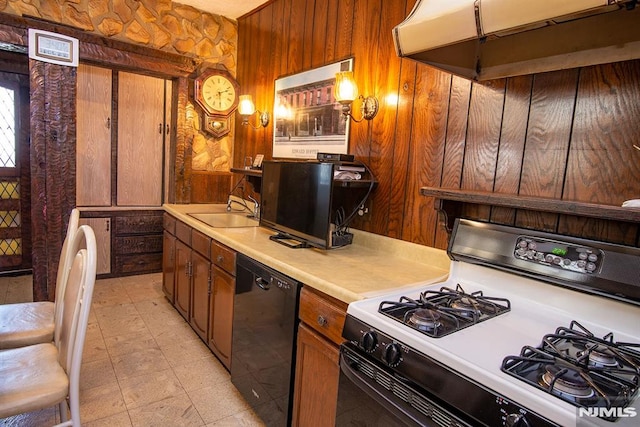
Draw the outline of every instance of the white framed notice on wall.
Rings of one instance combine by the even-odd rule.
[[[29,38],[29,58],[56,64],[76,67],[78,66],[79,46],[78,39],[63,35],[46,31],[30,28],[28,32]]]

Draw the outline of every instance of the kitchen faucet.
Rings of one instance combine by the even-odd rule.
[[[254,204],[253,212],[253,216],[255,219],[259,219],[260,213],[260,206],[259,202],[250,195],[248,195],[248,197]]]

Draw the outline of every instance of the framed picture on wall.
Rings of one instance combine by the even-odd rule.
[[[344,119],[341,105],[335,99],[333,89],[335,82],[335,74],[340,71],[353,71],[353,58],[345,60],[275,80],[273,154],[273,158],[288,158],[315,159],[318,152],[344,154],[348,153],[349,120]]]

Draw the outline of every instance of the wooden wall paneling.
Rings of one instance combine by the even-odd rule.
[[[508,78],[507,80],[499,150],[497,158],[497,165],[493,190],[499,193],[518,194],[522,167],[528,120],[523,118],[528,118],[533,79],[531,75]],[[516,210],[500,207],[492,207],[491,212],[491,221],[503,224],[513,225],[515,221]]]
[[[334,56],[334,60],[339,60],[352,55],[353,30],[355,7],[355,0],[338,0],[338,8],[336,28],[336,42]]]
[[[303,56],[302,63],[302,69],[307,70],[313,68],[313,57],[316,52],[316,48],[313,41],[323,36],[326,30],[326,12],[324,16],[321,14],[316,15],[316,8],[320,8],[315,0],[308,0],[306,4],[305,16],[304,17],[305,22],[304,26],[303,47],[302,52]],[[325,0],[320,0],[320,2],[324,4],[324,8],[326,8]],[[323,18],[325,21],[325,25],[323,28],[322,24]]]
[[[232,174],[224,172],[211,172],[193,171],[191,178],[192,189],[191,192],[191,203],[226,203],[228,194],[231,188]]]
[[[410,174],[410,146],[407,142],[412,140],[413,105],[416,94],[416,78],[417,62],[403,59],[401,63],[398,93],[397,118],[394,132],[393,167],[390,184],[391,188],[389,212],[388,217],[387,236],[402,239],[403,225],[403,220],[405,213],[405,200],[412,191],[407,184]]]
[[[468,116],[472,85],[471,81],[455,76],[451,76],[449,86],[449,99],[446,129],[446,134],[440,180],[438,185],[445,188],[460,188],[461,184],[468,123]],[[447,248],[449,235],[442,224],[438,222],[435,226],[434,246],[440,248]]]
[[[286,74],[287,64],[287,51],[288,41],[286,37],[288,33],[289,24],[287,14],[287,10],[286,5],[290,6],[290,1],[280,0],[273,3],[272,33],[271,35],[272,39],[271,66],[271,76],[274,81],[283,74]],[[275,112],[270,110],[274,107],[272,105],[269,111],[272,112],[272,120],[276,120],[273,116]],[[272,147],[269,147],[268,153],[271,153]]]
[[[450,86],[448,119],[446,125],[446,141],[442,174],[440,181],[440,186],[447,188],[460,188],[461,184],[468,122],[469,107],[471,96],[471,91],[472,85],[471,81],[456,76],[452,76]]]
[[[329,11],[328,7],[329,5],[327,0],[320,0],[315,3],[313,30],[311,53],[311,67],[315,68],[326,63],[325,60],[326,53],[330,48],[333,49],[333,39],[335,36],[335,32],[329,35],[328,22]]]
[[[276,2],[272,3],[272,9],[271,29],[264,29],[271,32],[271,49],[269,57],[269,63],[265,82],[264,93],[266,103],[265,107],[270,115],[270,122],[268,127],[264,130],[263,148],[255,154],[262,153],[268,159],[273,158],[273,134],[276,117],[275,104],[275,81],[283,72],[286,72],[287,56],[287,48],[288,44],[284,34],[288,34],[288,18],[286,14],[289,9],[285,6],[290,5],[290,1],[281,0]]]
[[[291,0],[291,6],[289,20],[289,36],[287,40],[288,44],[287,65],[286,74],[294,74],[304,70],[303,60],[304,44],[306,17],[306,11],[307,7],[310,2],[306,0]],[[313,1],[310,5],[313,6]]]
[[[433,199],[419,195],[419,187],[433,185],[438,185],[442,171],[442,163],[446,133],[446,127],[449,104],[449,87],[451,83],[451,75],[439,71],[431,67],[419,65],[417,69],[413,110],[413,118],[410,144],[408,169],[410,173],[406,182],[406,191],[403,224],[402,239],[430,246],[434,246],[434,232],[437,222],[437,211],[434,210]]]
[[[291,13],[293,4],[293,0],[279,0],[279,2],[283,3],[283,18],[282,33],[282,49],[280,55],[281,55],[280,66],[277,72],[278,77],[283,76],[289,73],[289,52],[291,28]],[[278,30],[280,28],[274,28],[274,32]]]
[[[237,71],[242,73],[237,76],[240,87],[241,94],[251,94],[255,104],[257,95],[255,92],[257,75],[256,70],[258,62],[258,58],[266,53],[258,50],[258,21],[264,12],[262,8],[261,10],[249,16],[244,22],[242,28],[244,37],[239,47],[243,52],[243,61],[239,62],[240,66]],[[248,126],[242,126],[240,117],[235,121],[234,150],[234,159],[233,166],[243,168],[245,156],[253,156],[253,131]],[[236,176],[233,181],[237,182],[242,177]]]
[[[492,191],[497,167],[497,158],[500,141],[500,131],[504,106],[505,80],[494,80],[482,83],[474,83],[472,87],[464,162],[462,173],[462,183],[461,188],[467,189]],[[475,219],[488,220],[490,216],[490,208],[486,206],[477,206],[468,208],[466,214]]]
[[[579,69],[566,70],[535,75],[532,92],[532,96],[520,188],[520,195],[561,198],[566,170],[566,162],[568,154]],[[558,215],[526,211],[519,211],[516,216],[516,224],[548,231],[557,231]]]
[[[640,196],[638,192],[640,180],[640,152],[633,148],[633,144],[639,145],[640,127],[640,120],[622,120],[624,116],[640,118],[640,61],[631,61],[583,68],[580,73],[569,155],[567,162],[567,178],[561,198],[572,200],[578,198],[589,202],[616,205],[620,205],[624,200]]]
[[[250,83],[247,73],[249,61],[251,54],[251,17],[257,15],[255,13],[238,21],[238,58],[244,58],[238,62],[236,73],[236,78],[240,86],[241,93]],[[235,167],[242,167],[245,154],[245,148],[241,141],[242,136],[246,131],[241,124],[241,120],[239,119],[234,121],[234,141],[232,165]],[[236,183],[241,177],[236,174],[232,178],[232,183]]]
[[[354,77],[358,86],[359,93],[365,95],[375,95],[375,80],[378,56],[377,48],[380,23],[381,0],[355,0],[352,47],[354,60]],[[371,123],[367,121],[355,123],[351,120],[349,130],[349,152],[357,158],[371,164],[370,140],[371,130]],[[351,106],[355,117],[359,116],[360,101],[356,100]],[[373,168],[374,172],[377,176],[377,171]]]
[[[406,0],[393,1],[381,1],[380,15],[386,17],[380,21],[377,40],[377,62],[386,66],[374,68],[375,88],[374,92],[378,98],[380,108],[375,118],[370,122],[371,136],[371,149],[369,165],[376,174],[378,184],[372,196],[376,209],[370,209],[370,213],[364,217],[367,221],[363,228],[376,231],[380,234],[389,234],[389,213],[391,206],[391,193],[394,165],[395,130],[397,123],[397,102],[389,100],[389,95],[398,95],[401,60],[395,53],[392,35],[392,28],[405,17]],[[397,229],[397,233],[401,233],[401,229]],[[362,94],[367,97],[368,92]]]
[[[254,134],[254,144],[252,153],[260,153],[264,154],[272,151],[271,142],[271,136],[273,132],[273,122],[274,88],[272,50],[274,43],[272,35],[274,8],[273,4],[269,4],[260,15],[258,26],[259,41],[258,48],[260,51],[266,53],[259,56],[257,67],[257,74],[254,100],[257,110],[270,112],[271,116],[268,127],[257,130],[253,129],[249,130]],[[252,118],[257,121],[256,117]]]
[[[640,61],[630,61],[593,67],[585,67],[580,72],[574,117],[571,144],[567,161],[567,175],[562,198],[569,200],[581,199],[588,202],[615,205],[621,205],[623,201],[640,196],[640,153],[632,147],[637,144],[640,133],[640,123],[636,120],[619,120],[622,116],[640,117],[640,68],[636,66]],[[619,224],[593,219],[586,221],[577,221],[573,218],[560,217],[559,232],[575,235],[600,236],[610,241],[621,241],[632,245],[638,232],[638,225]]]
[[[339,7],[340,5],[340,0],[327,0],[326,3],[327,12],[326,31],[323,49],[324,55],[323,62],[326,64],[334,62],[342,58],[336,57],[337,43],[337,28],[339,19],[342,12]]]

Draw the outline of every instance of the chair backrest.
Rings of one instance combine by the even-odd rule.
[[[79,210],[75,208],[71,211],[66,234],[61,251],[58,266],[54,305],[54,325],[60,323],[62,312],[62,301],[69,273],[75,253],[71,254],[72,242],[79,226]],[[54,334],[54,341],[58,342],[59,336]]]
[[[78,391],[81,360],[96,276],[97,249],[94,232],[87,224],[79,227],[71,244],[72,261],[62,302],[62,308],[61,321],[55,325],[56,333],[60,338],[55,342],[59,352],[59,362],[70,377],[70,393]]]

